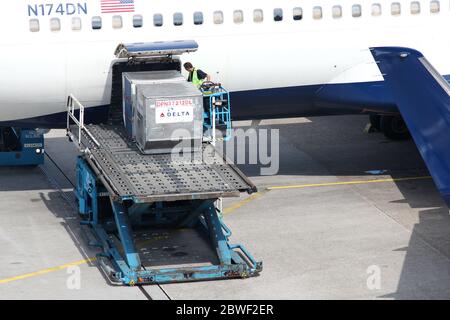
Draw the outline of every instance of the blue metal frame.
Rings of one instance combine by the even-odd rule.
[[[23,129],[10,127],[8,128],[0,128],[0,151],[0,166],[21,166],[38,165],[44,163],[44,138],[43,134],[33,129]],[[7,139],[4,135],[6,133],[5,129],[7,129],[8,135]]]
[[[77,163],[77,178],[76,195],[78,199],[80,213],[83,219],[83,224],[90,226],[97,240],[96,246],[101,247],[103,251],[98,257],[107,259],[113,267],[110,277],[126,285],[180,282],[218,279],[239,278],[244,278],[258,275],[262,270],[262,263],[255,260],[253,256],[241,245],[231,245],[228,240],[232,233],[219,217],[219,213],[215,205],[216,199],[187,201],[180,202],[179,206],[168,206],[164,203],[156,203],[151,212],[149,204],[135,203],[126,198],[115,200],[109,195],[83,156],[79,156]],[[146,269],[141,266],[141,262],[133,240],[132,231],[133,226],[142,228],[165,224],[176,229],[195,228],[205,233],[216,253],[220,264],[178,268],[158,268]],[[123,254],[116,246],[109,236],[110,232],[118,233]],[[155,221],[143,223],[141,217],[149,212],[156,213],[154,217]],[[100,197],[109,197],[110,212],[105,212],[105,206],[100,205]],[[108,216],[114,219],[104,218]]]
[[[203,95],[208,101],[208,110],[204,114],[204,128],[207,130],[211,130],[213,126],[212,123],[212,118],[214,107],[215,109],[216,127],[225,126],[226,128],[225,136],[223,137],[225,141],[227,141],[232,138],[231,106],[230,95],[226,89],[220,86],[209,91],[206,91],[201,88]],[[217,106],[214,105],[214,101],[221,101],[225,102],[223,105]]]

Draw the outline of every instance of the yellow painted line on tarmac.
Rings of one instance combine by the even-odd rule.
[[[375,183],[401,182],[404,181],[423,180],[427,180],[433,178],[430,176],[419,176],[415,177],[393,178],[367,180],[346,181],[340,182],[319,183],[315,184],[290,185],[282,186],[276,186],[268,187],[267,190],[278,190],[295,189],[306,188],[321,187],[336,186],[355,185],[359,185]]]
[[[261,198],[261,197],[270,190],[266,189],[264,190],[253,194],[247,198],[240,201],[224,209],[223,212],[224,215],[229,214],[234,211],[257,199]]]
[[[91,258],[61,265],[59,266],[46,269],[13,277],[2,279],[0,280],[0,284],[4,284],[16,281],[34,277],[54,272],[66,269],[73,266],[77,266],[92,262],[96,260],[95,256],[94,258]]]
[[[70,263],[38,271],[17,276],[3,279],[0,279],[0,284],[4,284],[16,281],[22,280],[39,276],[58,271],[66,269],[72,266],[77,266],[98,260],[94,257],[95,258],[91,258]],[[230,213],[238,209],[248,203],[260,197],[266,192],[262,191],[264,192],[259,192],[254,194],[247,198],[231,206],[224,209],[224,214]],[[147,244],[161,239],[150,239]]]
[[[238,202],[223,210],[223,214],[225,215],[237,210],[251,202],[262,197],[263,195],[272,190],[278,190],[297,189],[306,188],[323,187],[334,186],[357,185],[361,185],[375,183],[401,182],[403,181],[428,180],[432,178],[431,176],[418,176],[414,177],[394,178],[364,180],[334,182],[311,184],[292,185],[280,186],[272,186],[254,194],[249,197]]]

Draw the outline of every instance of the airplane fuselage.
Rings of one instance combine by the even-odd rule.
[[[50,0],[15,0],[1,13],[0,26],[3,30],[0,42],[0,123],[44,127],[58,127],[63,125],[67,95],[73,94],[92,111],[88,114],[93,118],[103,119],[111,101],[112,65],[118,61],[114,55],[115,48],[121,43],[192,39],[199,43],[199,51],[181,57],[208,73],[232,92],[233,119],[244,119],[322,115],[373,111],[382,112],[396,112],[396,107],[383,83],[383,77],[369,50],[373,46],[399,46],[412,47],[422,51],[443,75],[450,75],[450,43],[444,31],[450,24],[450,13],[447,1],[420,1],[420,13],[412,12],[411,1],[355,1],[351,3],[345,0],[325,1],[309,0],[295,4],[287,0],[218,1],[214,0],[169,0],[161,1],[135,0],[132,12],[108,12],[97,0],[58,1]],[[374,3],[381,7],[381,15],[374,14]],[[400,13],[393,7],[393,3],[400,3]],[[361,16],[357,11],[353,5],[360,5]],[[336,14],[337,7],[341,7],[341,16]],[[438,11],[434,10],[437,2],[440,6]]]

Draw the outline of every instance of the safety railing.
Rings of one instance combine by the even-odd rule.
[[[72,94],[68,96],[67,105],[67,133],[74,143],[76,143],[79,148],[82,149],[82,133],[85,132],[94,143],[99,146],[98,142],[85,126],[85,118],[84,120],[85,112],[85,108]],[[73,122],[77,127],[78,135],[76,136],[73,134],[71,125]],[[77,110],[78,112],[78,118],[77,115]]]
[[[221,86],[221,84],[209,82],[204,82],[200,88],[204,97],[207,98],[207,110],[204,125],[205,129],[211,131],[211,138],[213,145],[217,141],[216,136],[216,127],[218,126],[225,127],[225,135],[219,140],[227,141],[231,139],[232,135],[231,109],[230,96],[229,92]]]

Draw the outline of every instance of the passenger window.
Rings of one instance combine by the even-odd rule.
[[[73,17],[71,21],[71,26],[72,30],[77,31],[81,30],[82,26],[81,18],[77,17]]]
[[[371,10],[372,8],[371,12],[372,16],[381,16],[382,12],[381,4],[377,3],[375,3],[374,5],[373,3]]]
[[[244,14],[242,10],[235,10],[233,14],[233,17],[234,23],[238,24],[243,23],[244,19]]]
[[[391,4],[391,15],[392,15],[396,16],[401,14],[401,4],[399,2],[395,2]]]
[[[361,17],[362,13],[362,9],[361,5],[357,4],[352,6],[352,16],[355,17]]]
[[[264,17],[263,12],[263,10],[261,9],[255,9],[253,15],[253,19],[255,23],[258,23],[263,22]]]
[[[273,12],[274,14],[274,21],[278,22],[283,20],[283,10],[280,8],[275,8]]]
[[[40,31],[40,27],[39,20],[37,19],[30,19],[29,22],[29,27],[31,32],[38,32]]]
[[[297,7],[293,8],[293,20],[297,21],[302,20],[303,16],[303,11],[301,7]]]
[[[202,12],[194,12],[193,19],[194,17],[194,24],[197,25],[202,25],[204,21],[203,14]]]
[[[92,29],[97,30],[101,29],[102,27],[102,18],[99,16],[94,16],[92,19]]]
[[[154,14],[153,19],[154,26],[158,27],[162,27],[163,25],[163,15],[161,14]]]
[[[320,19],[322,19],[323,14],[322,11],[322,7],[319,6],[315,6],[313,9],[313,18],[317,20]]]
[[[175,26],[181,26],[183,23],[183,14],[179,12],[175,13],[174,12],[173,18],[173,22]]]
[[[143,16],[141,15],[134,15],[133,18],[133,27],[136,28],[141,28],[143,25]]]
[[[431,1],[430,4],[430,12],[433,13],[439,13],[440,11],[440,2],[438,1]]]
[[[121,16],[119,15],[114,15],[112,18],[112,27],[115,29],[119,29],[123,27],[123,21]]]
[[[213,17],[214,24],[223,24],[224,20],[224,16],[222,11],[215,11],[214,14],[214,19]]]
[[[51,31],[52,31],[56,32],[61,30],[61,26],[60,19],[58,18],[52,18],[50,21],[50,27]]]
[[[416,14],[420,14],[421,9],[420,6],[420,2],[416,1],[412,1],[414,2],[411,2],[411,14],[415,15]]]
[[[336,19],[341,18],[342,16],[342,7],[338,5],[332,7],[332,17]]]

